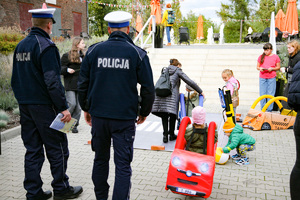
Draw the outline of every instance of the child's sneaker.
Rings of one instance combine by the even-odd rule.
[[[240,160],[242,158],[240,154],[236,154],[231,156],[233,160]]]
[[[246,158],[242,158],[238,160],[236,160],[236,164],[239,165],[249,165],[249,158],[245,157]]]

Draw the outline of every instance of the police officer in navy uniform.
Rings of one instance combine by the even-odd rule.
[[[59,52],[56,46],[50,39],[49,35],[55,22],[53,18],[54,8],[33,9],[28,11],[32,14],[32,19],[33,27],[29,35],[18,44],[15,50],[13,60],[13,69],[11,83],[15,96],[19,104],[21,129],[21,136],[26,149],[25,160],[25,172],[24,187],[27,191],[26,196],[28,200],[42,200],[51,198],[53,192],[49,191],[43,191],[42,187],[43,183],[40,174],[43,163],[45,159],[44,148],[50,165],[51,173],[53,177],[52,185],[54,194],[54,199],[63,199],[76,198],[82,191],[82,186],[73,187],[69,185],[68,176],[66,175],[67,165],[67,161],[69,156],[68,143],[66,134],[49,128],[50,124],[55,118],[58,113],[62,113],[64,115],[61,121],[65,122],[69,122],[71,118],[65,96],[63,86],[60,79],[60,73],[61,69]]]
[[[115,11],[106,15],[104,20],[108,21],[108,31],[110,35],[108,40],[104,42],[92,45],[88,50],[82,63],[78,85],[79,101],[81,106],[84,111],[84,116],[87,123],[92,126],[92,149],[95,153],[94,164],[92,174],[92,178],[94,185],[94,189],[97,200],[103,200],[108,198],[109,186],[107,182],[109,171],[110,149],[112,140],[114,152],[115,174],[115,180],[112,200],[129,200],[132,173],[131,164],[133,157],[133,144],[135,136],[135,123],[140,124],[144,122],[151,110],[155,94],[152,71],[147,54],[144,50],[136,46],[128,35],[129,31],[129,20],[133,17],[129,13],[122,11]],[[140,83],[140,110],[138,115],[138,97],[137,83]]]

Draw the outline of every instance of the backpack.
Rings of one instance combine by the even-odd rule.
[[[168,16],[167,23],[170,24],[174,24],[175,20],[175,16],[174,11],[170,10],[168,12]]]
[[[171,95],[172,93],[172,87],[170,79],[170,77],[169,73],[168,68],[164,67],[163,69],[162,67],[161,75],[157,82],[156,81],[155,87],[155,91],[157,96],[162,97],[166,97]]]

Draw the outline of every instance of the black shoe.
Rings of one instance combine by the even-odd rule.
[[[172,141],[177,139],[177,135],[174,134],[169,136],[169,140]]]
[[[54,195],[54,198],[52,199],[57,200],[72,199],[76,198],[83,192],[83,188],[81,186],[77,186],[73,187],[71,185],[69,189],[66,193],[62,194]]]
[[[46,200],[52,197],[52,192],[50,190],[46,190],[48,191],[42,192],[44,193],[35,197],[27,198],[27,200]]]
[[[72,133],[78,133],[78,131],[77,127],[75,127],[72,129]]]
[[[169,136],[165,135],[163,137],[163,142],[166,143],[168,142],[168,137]]]

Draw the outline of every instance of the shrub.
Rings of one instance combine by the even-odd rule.
[[[13,52],[18,43],[24,38],[25,38],[25,35],[21,34],[21,30],[15,27],[0,27],[0,53],[7,55],[12,52]]]
[[[0,120],[5,121],[9,121],[9,117],[7,113],[6,113],[2,110],[0,110]]]
[[[20,111],[19,108],[15,108],[13,111],[13,114],[18,115],[20,115]]]
[[[0,128],[3,128],[7,126],[7,121],[1,120],[0,121]]]
[[[285,45],[278,47],[277,53],[280,59],[280,66],[283,67],[287,67],[288,65],[289,58],[288,57],[289,55],[287,50],[287,46]],[[285,84],[286,82],[287,84],[286,73],[279,72],[281,71],[279,70],[275,73],[277,73],[276,78],[277,81],[279,79],[284,80]]]
[[[14,97],[12,89],[10,84],[12,69],[12,54],[11,54],[7,56],[4,55],[0,55],[0,109],[7,110],[11,110],[17,106],[17,102],[15,98]]]
[[[7,110],[12,110],[17,107],[17,100],[15,98],[13,93],[11,92],[6,93],[1,91],[0,94],[0,109]]]

